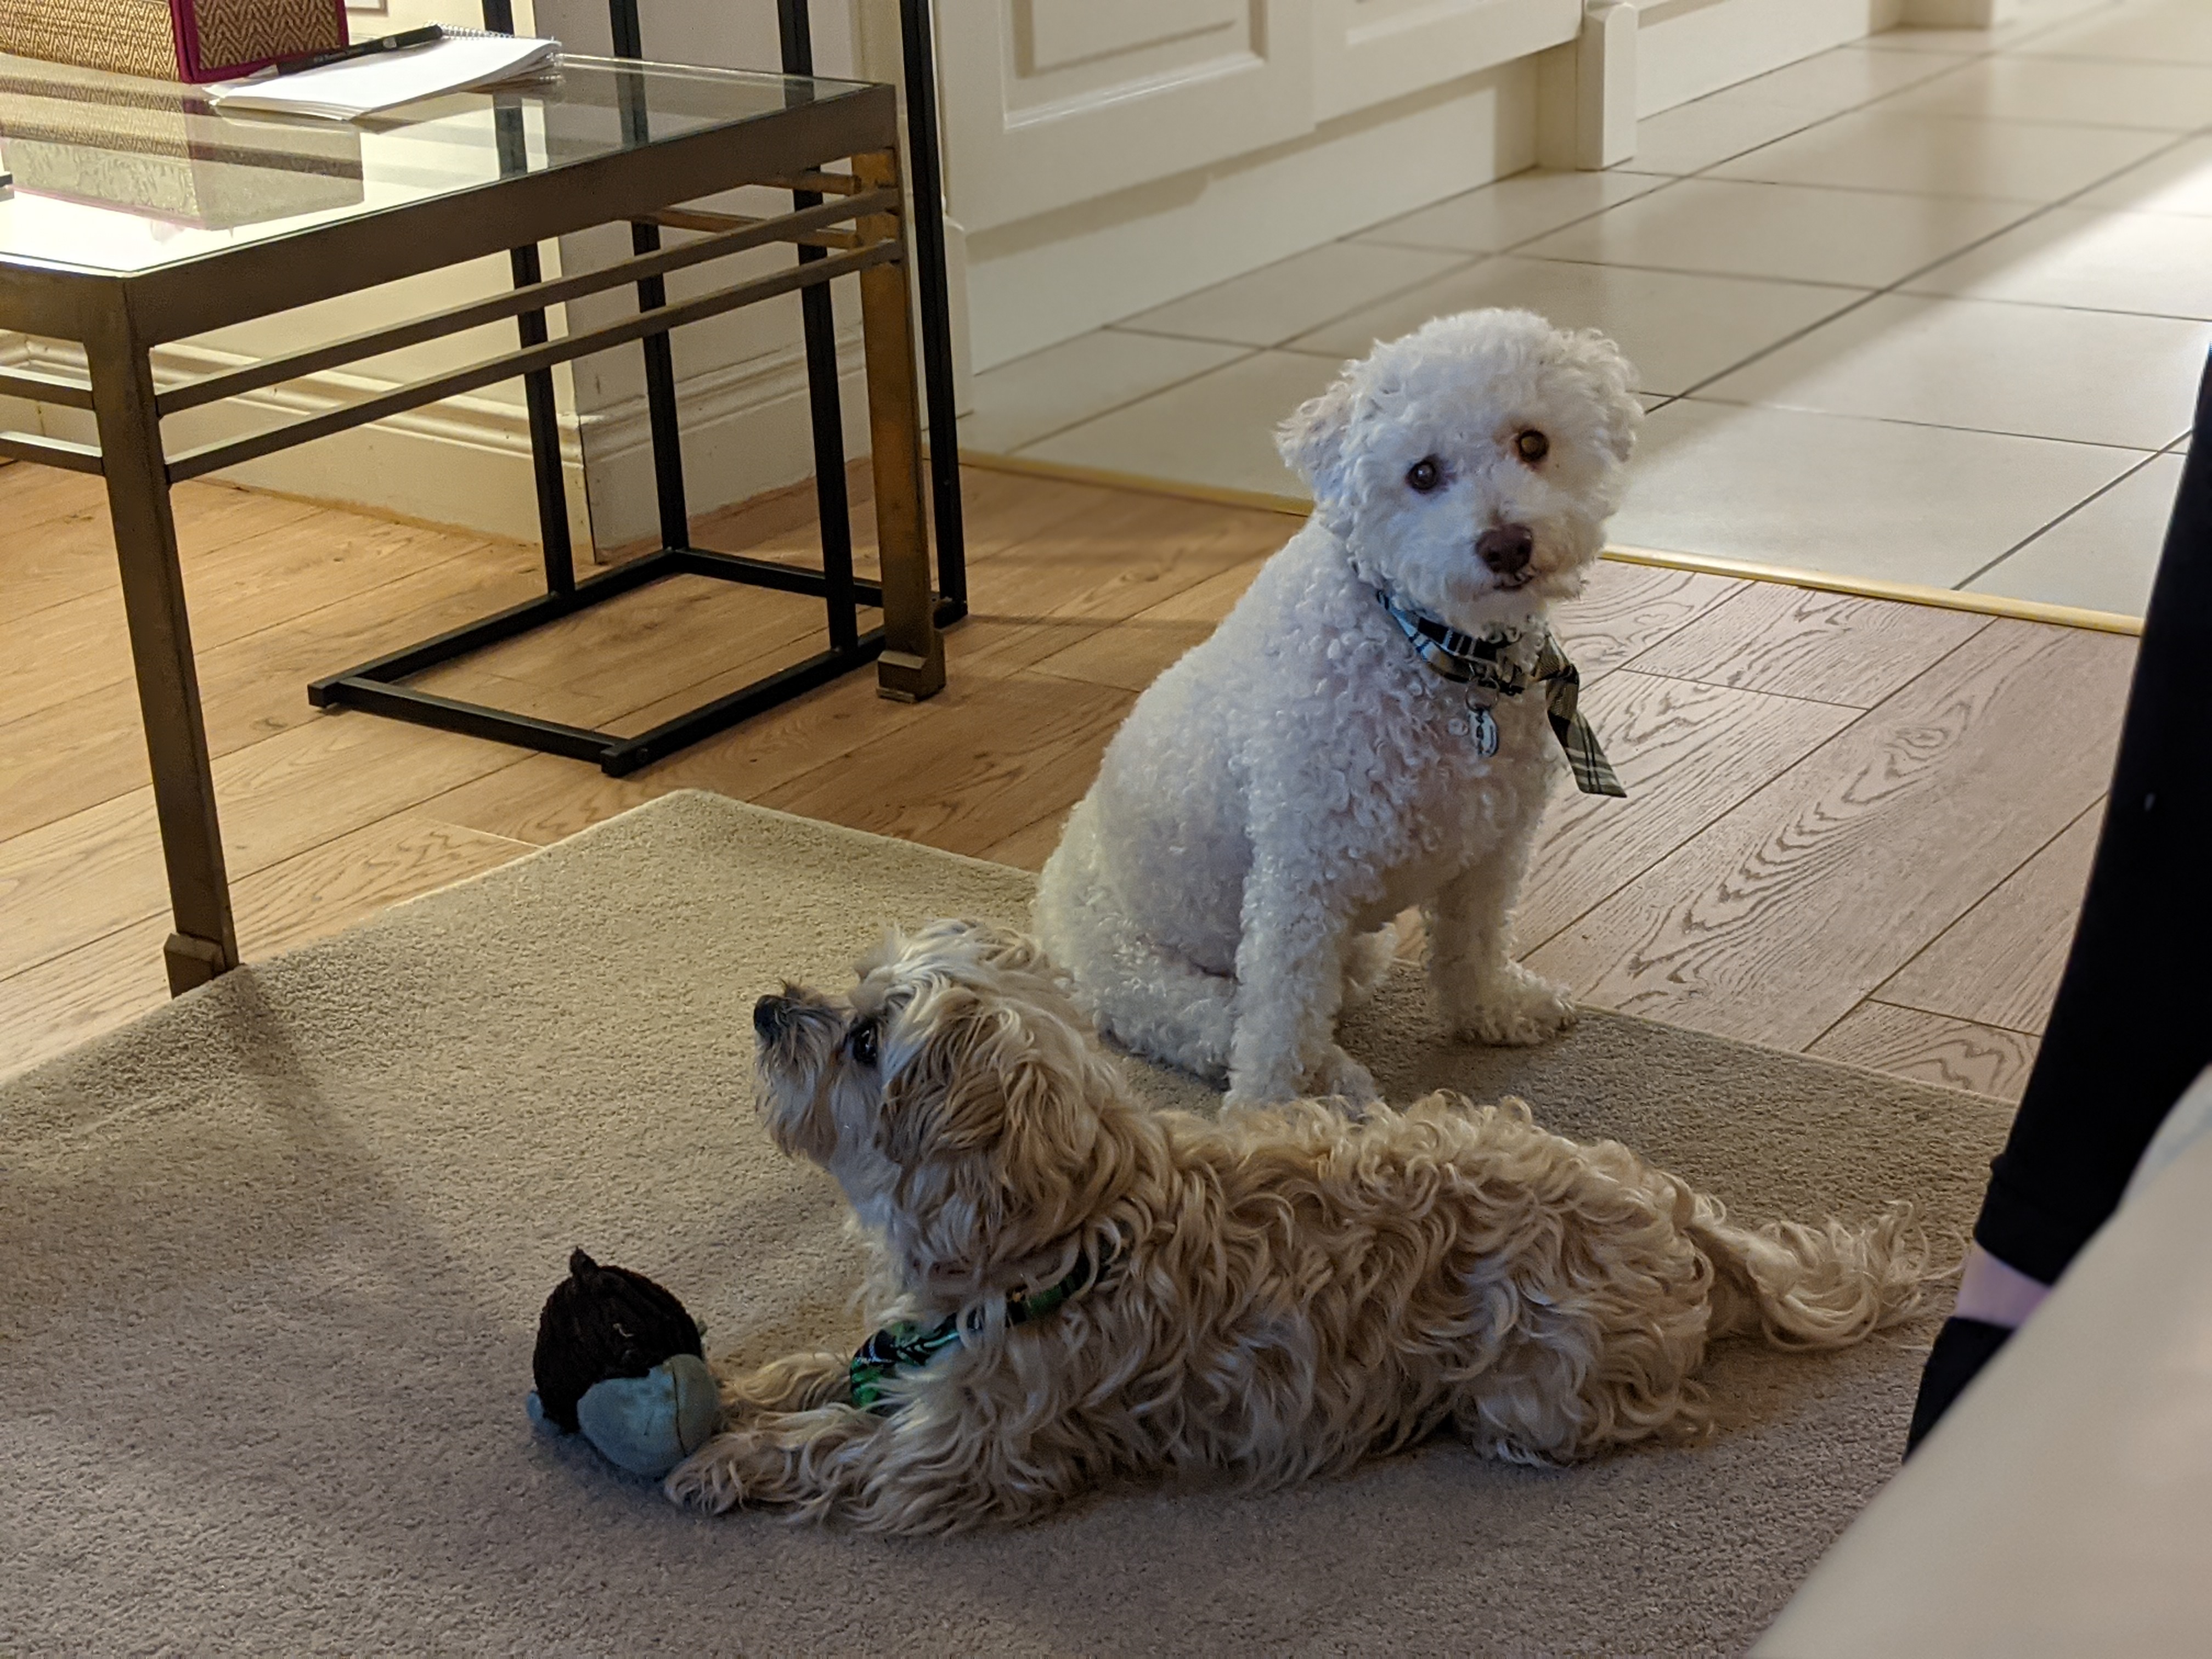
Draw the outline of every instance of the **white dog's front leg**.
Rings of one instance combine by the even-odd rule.
[[[1328,912],[1318,879],[1263,878],[1256,867],[1246,885],[1237,966],[1236,1018],[1225,1104],[1232,1108],[1279,1103],[1307,1094],[1341,1096],[1356,1105],[1370,1104],[1379,1098],[1371,1074],[1336,1044],[1334,1025],[1344,996],[1344,956],[1348,933],[1346,920]]]
[[[1501,853],[1460,873],[1424,908],[1428,933],[1428,970],[1447,1024],[1456,1036],[1493,1045],[1529,1045],[1544,1041],[1573,1023],[1577,1012],[1569,988],[1536,975],[1511,958],[1510,911],[1519,888],[1528,841],[1520,839],[1511,857]]]

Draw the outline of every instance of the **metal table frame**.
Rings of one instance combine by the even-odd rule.
[[[933,696],[945,678],[923,496],[920,404],[906,273],[908,259],[894,88],[882,86],[535,173],[517,166],[495,185],[459,191],[163,267],[119,274],[15,259],[0,262],[0,326],[82,343],[89,384],[29,371],[0,372],[0,392],[92,411],[98,446],[0,432],[0,454],[105,476],[174,921],[164,953],[173,994],[204,983],[240,960],[169,494],[171,485],[520,374],[526,378],[546,535],[546,595],[461,630],[316,684],[315,699],[574,755],[623,771],[872,659],[883,693],[908,701]],[[657,380],[651,410],[655,441],[674,454],[675,408],[666,345],[669,329],[797,290],[827,319],[826,283],[850,275],[860,286],[881,581],[855,580],[848,542],[828,544],[818,571],[690,548],[678,489],[662,492],[662,550],[580,582],[573,571],[548,371],[557,362],[642,341]],[[677,573],[707,575],[823,597],[832,634],[829,650],[637,738],[620,738],[431,696],[393,683],[410,673]],[[512,292],[158,390],[149,364],[155,346],[506,250],[518,282]],[[167,415],[511,317],[521,330],[518,349],[263,432],[167,455],[160,423]],[[544,281],[535,270],[538,244],[599,224],[632,223],[634,254],[603,270]],[[664,277],[742,251],[781,242],[801,250],[793,265],[668,303]],[[549,340],[545,307],[634,283],[638,315]],[[750,183],[794,191],[793,211],[759,219],[678,207]],[[520,101],[501,99],[501,156],[524,137]],[[883,626],[859,634],[854,606],[880,605]],[[957,550],[943,613],[958,613]],[[697,234],[675,246],[659,246],[664,226]],[[842,441],[834,482],[842,506]]]
[[[855,605],[881,605],[880,585],[854,579],[835,327],[828,288],[811,281],[800,292],[823,567],[817,574],[691,546],[672,356],[665,328],[642,336],[649,434],[659,521],[658,550],[580,584],[574,578],[550,368],[524,374],[548,592],[543,597],[313,683],[308,697],[316,707],[353,708],[595,763],[621,776],[882,657],[883,630],[859,631]],[[438,696],[406,686],[407,678],[674,574],[702,576],[824,598],[829,641],[823,651],[635,736],[621,737]],[[906,76],[924,93],[908,102],[909,153],[914,158],[915,240],[930,431],[951,434],[955,421],[927,0],[902,0]],[[932,446],[938,572],[936,621],[945,626],[965,616],[965,574],[956,439]],[[777,0],[783,73],[810,76],[813,70],[808,0]],[[731,216],[680,211],[632,222],[632,253],[640,259],[660,251],[663,227],[713,232],[739,224]],[[646,59],[637,0],[608,0],[616,58]],[[885,696],[926,697],[943,677],[921,690],[914,669],[894,655],[881,671]],[[536,245],[510,250],[517,289],[544,289]],[[520,168],[524,140],[520,109],[501,110],[501,141]],[[666,305],[663,277],[647,273],[636,282],[641,315]],[[481,0],[486,29],[512,33],[512,0]],[[800,263],[820,262],[834,241],[818,233],[798,240]],[[526,348],[546,340],[542,311],[519,318]],[[794,191],[793,213],[803,216],[823,203],[820,191]]]

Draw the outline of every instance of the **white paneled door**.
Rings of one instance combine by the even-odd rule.
[[[1314,125],[1313,0],[948,0],[938,9],[947,185],[953,216],[971,233],[1167,177],[1302,135]]]
[[[1322,121],[1403,97],[1574,40],[1581,25],[1584,0],[1314,0],[1314,112]]]

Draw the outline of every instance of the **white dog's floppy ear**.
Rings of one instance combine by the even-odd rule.
[[[1637,429],[1643,417],[1643,406],[1632,392],[1636,374],[1632,366],[1615,343],[1594,329],[1567,335],[1569,361],[1589,379],[1603,413],[1601,437],[1615,460],[1625,464],[1632,453]]]
[[[1284,460],[1309,484],[1317,501],[1326,501],[1341,495],[1348,455],[1348,435],[1356,394],[1348,372],[1321,395],[1301,404],[1276,430],[1276,446]]]

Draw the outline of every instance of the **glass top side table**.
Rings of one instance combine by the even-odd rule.
[[[542,598],[314,684],[310,698],[586,759],[623,773],[869,662],[885,696],[931,696],[945,680],[938,618],[958,614],[934,592],[930,568],[896,95],[890,86],[568,56],[554,81],[434,100],[356,123],[220,117],[195,89],[0,56],[0,137],[16,187],[0,204],[0,327],[82,343],[88,375],[0,371],[0,393],[91,411],[96,444],[0,431],[0,453],[105,477],[174,921],[164,953],[173,992],[206,981],[239,960],[169,495],[171,485],[506,379],[524,379],[538,465],[547,591]],[[860,288],[881,580],[856,578],[848,543],[827,537],[820,570],[691,548],[666,356],[671,328],[850,276]],[[436,696],[404,684],[429,667],[673,574],[702,575],[822,597],[828,614],[828,649],[644,733],[624,738]],[[641,345],[647,353],[663,542],[660,550],[577,580],[562,493],[550,369],[592,351]],[[183,382],[156,384],[149,353],[167,343],[502,252],[511,255],[514,290]],[[164,441],[165,417],[507,319],[520,331],[516,349],[246,435],[173,451]],[[633,254],[600,270],[543,278],[538,245],[593,226],[628,222]],[[546,307],[622,287],[636,289],[636,314],[551,337]],[[791,211],[752,216],[686,206],[750,184],[790,191]],[[775,244],[797,249],[793,264],[747,276],[714,263]],[[720,283],[672,301],[665,277],[700,270]],[[881,608],[881,626],[861,631],[860,607]]]

